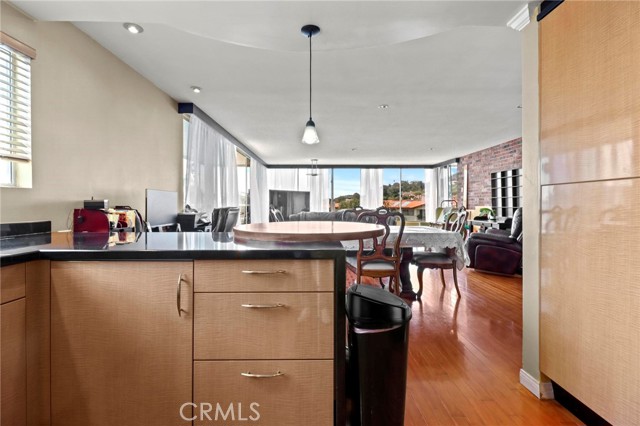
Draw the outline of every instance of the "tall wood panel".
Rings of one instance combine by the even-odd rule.
[[[50,286],[50,260],[39,260],[26,263],[26,326],[27,334],[26,338],[27,354],[27,426],[49,426],[51,421],[50,416]]]
[[[16,300],[0,305],[0,426],[25,426],[27,408],[26,403],[26,355],[25,298]]]
[[[640,1],[566,1],[540,22],[540,94],[541,184],[549,184],[640,176],[640,73]]]
[[[541,225],[540,246],[540,370],[612,424],[640,424],[640,255],[640,89],[640,2],[580,1],[567,0],[539,23],[540,80]]]

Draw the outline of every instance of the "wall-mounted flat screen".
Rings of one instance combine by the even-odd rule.
[[[290,215],[304,211],[309,211],[310,207],[310,192],[305,191],[270,190],[269,195],[270,205],[277,209],[282,213],[284,220],[288,220]]]
[[[157,190],[151,189],[146,189],[145,216],[146,222],[152,227],[159,227],[177,224],[178,204],[178,193],[174,191]]]

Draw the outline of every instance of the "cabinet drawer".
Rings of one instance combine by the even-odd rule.
[[[197,417],[193,425],[221,425],[233,423],[223,419],[222,413],[227,413],[227,420],[231,420],[229,410],[231,405],[237,422],[241,414],[242,418],[248,418],[244,423],[265,426],[298,426],[302,424],[309,426],[325,426],[333,424],[333,362],[327,360],[297,361],[210,361],[194,363],[194,401],[197,405],[193,415]],[[209,415],[212,420],[208,420],[200,410],[201,404],[210,403],[213,408]],[[258,378],[244,377],[242,373],[271,375],[279,372],[283,375],[269,378]],[[218,411],[218,419],[215,418],[217,403],[222,411]]]
[[[24,297],[25,297],[26,277],[26,263],[18,264],[9,266],[5,266],[0,269],[0,303],[4,303]]]
[[[302,292],[333,291],[334,275],[333,261],[328,259],[319,260],[233,260],[211,261],[195,261],[194,270],[194,291],[199,292],[286,292],[291,291]]]
[[[333,293],[196,293],[194,304],[194,357],[199,360],[210,359],[332,359],[334,355],[333,351],[334,315]],[[279,304],[284,306],[278,307],[271,307]]]

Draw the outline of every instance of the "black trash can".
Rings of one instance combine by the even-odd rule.
[[[347,396],[351,410],[349,416],[350,426],[402,426],[404,422],[407,366],[408,338],[408,325],[412,315],[410,307],[400,298],[382,289],[364,285],[356,284],[348,289],[346,299],[346,311],[349,322],[347,364]]]

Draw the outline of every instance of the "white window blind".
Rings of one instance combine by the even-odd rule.
[[[25,55],[4,44],[0,44],[0,158],[18,161],[31,161],[31,59]]]

